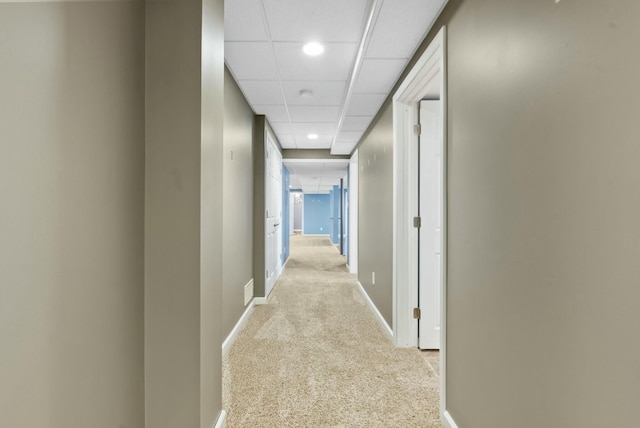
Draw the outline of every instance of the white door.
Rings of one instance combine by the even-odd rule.
[[[282,242],[281,230],[282,208],[282,156],[268,133],[267,135],[265,170],[265,208],[266,206],[265,218],[265,298],[269,295],[278,277],[281,265],[281,257],[280,257]]]
[[[356,150],[351,158],[349,166],[349,222],[349,267],[351,273],[358,273],[358,172],[358,150]]]
[[[442,235],[443,199],[443,165],[442,104],[440,100],[422,100],[420,104],[420,117],[421,131],[419,141],[420,160],[419,173],[419,213],[421,220],[421,226],[419,230],[419,305],[421,312],[419,323],[419,349],[440,349],[441,309],[442,265],[442,247],[443,239]]]

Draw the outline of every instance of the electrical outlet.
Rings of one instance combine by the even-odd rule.
[[[372,285],[375,285],[375,272],[372,272]]]

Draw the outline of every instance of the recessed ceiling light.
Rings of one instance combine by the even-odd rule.
[[[316,56],[322,54],[324,50],[324,47],[320,44],[316,42],[309,42],[303,46],[303,52],[308,55],[312,56]]]
[[[313,140],[318,139],[318,135],[316,134],[309,134],[307,135],[308,139],[309,139]]]

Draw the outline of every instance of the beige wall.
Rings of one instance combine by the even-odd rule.
[[[200,312],[201,316],[200,325],[200,428],[210,428],[217,422],[222,408],[222,359],[221,348],[223,340],[223,296],[222,271],[223,213],[220,201],[223,197],[223,137],[224,115],[224,0],[202,0],[202,54],[201,77],[202,90],[201,131],[201,170],[200,275],[201,287]]]
[[[130,2],[0,3],[0,291],[0,427],[143,427],[144,423],[143,321],[144,121],[144,85],[143,4]]]
[[[449,25],[449,211],[448,398],[452,414],[462,427],[635,426],[640,419],[640,373],[637,362],[640,351],[640,266],[637,261],[640,254],[640,167],[640,144],[637,121],[640,110],[640,56],[634,54],[640,35],[640,3],[636,1],[520,2],[516,8],[510,1],[463,2]]]
[[[168,427],[196,427],[211,428],[221,408],[222,278],[222,184],[223,62],[223,0],[148,1],[146,18],[146,202],[145,225],[145,366],[147,426],[155,428]]]
[[[358,216],[358,279],[388,324],[392,326],[392,295],[393,219],[393,136],[392,109],[390,104],[385,104],[376,119],[376,123],[364,139],[359,148],[359,186],[358,195],[359,199]],[[375,272],[375,286],[372,282],[372,272]]]
[[[331,155],[331,149],[283,149],[282,151],[283,159],[345,159],[350,159],[350,155]]]
[[[253,153],[254,157],[253,166],[253,206],[254,210],[253,221],[253,261],[254,283],[254,296],[259,297],[265,297],[265,220],[264,216],[265,210],[265,135],[267,123],[265,115],[256,115],[254,122],[253,145]]]
[[[254,120],[254,114],[230,73],[225,71],[224,152],[223,169],[224,173],[223,210],[224,217],[223,235],[224,239],[223,248],[223,301],[224,337],[229,334],[240,318],[244,310],[244,287],[253,277],[253,173],[253,148],[252,144]]]
[[[640,351],[639,321],[640,305],[640,265],[637,261],[640,250],[640,169],[636,163],[640,156],[637,122],[640,103],[640,56],[635,54],[640,36],[640,3],[633,0],[607,1],[513,2],[508,0],[466,1],[451,0],[437,27],[448,24],[448,226],[448,310],[447,407],[460,427],[634,427],[640,419],[640,373],[637,362]],[[389,120],[380,122],[370,133],[388,132]],[[392,202],[386,191],[380,208]],[[360,263],[378,255],[361,254]],[[363,174],[363,182],[376,180]],[[360,250],[367,250],[361,238]]]
[[[0,187],[3,203],[0,212],[0,344],[0,426],[95,427],[212,427],[221,409],[222,277],[222,207],[223,39],[223,2],[219,0],[163,2],[110,2],[0,3],[0,91],[3,101],[0,105]]]

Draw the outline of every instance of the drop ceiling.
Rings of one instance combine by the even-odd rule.
[[[340,186],[340,179],[345,179],[343,183],[346,188],[348,183],[346,179],[349,160],[327,160],[323,161],[313,160],[283,160],[284,164],[291,175],[291,179],[290,184],[292,189],[299,189],[308,194],[320,194],[329,193],[333,188],[333,186]]]
[[[447,0],[226,0],[225,5],[225,57],[226,63],[255,113],[266,115],[283,149],[330,149],[333,155],[350,155]],[[324,53],[314,57],[303,53],[302,46],[312,40],[324,45]],[[309,139],[308,134],[316,134],[318,139]]]

